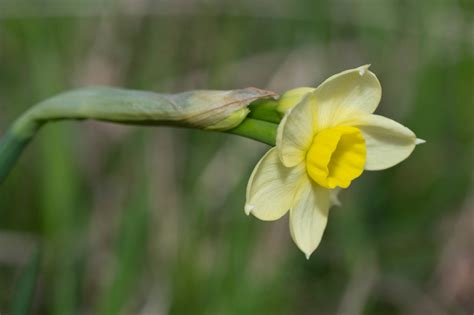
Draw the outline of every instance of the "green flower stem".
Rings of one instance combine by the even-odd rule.
[[[276,110],[277,103],[272,98],[275,93],[252,88],[226,91],[192,91],[176,94],[159,94],[151,92],[129,90],[106,87],[90,87],[66,92],[48,99],[34,106],[16,120],[8,131],[0,139],[0,183],[2,183],[28,143],[45,123],[61,120],[82,120],[91,119],[125,124],[142,125],[169,125],[235,134],[256,140],[274,146],[276,139],[276,130],[281,118]]]
[[[23,120],[20,120],[21,125],[14,124],[13,128],[5,133],[0,139],[0,184],[3,182],[13,167],[20,156],[23,150],[33,137],[35,133],[43,124],[35,124],[31,122],[29,123]],[[256,140],[269,145],[274,146],[276,142],[276,135],[278,124],[273,123],[252,118],[246,118],[240,125],[235,128],[226,131],[210,130],[208,131],[215,131],[238,135]]]
[[[267,144],[275,147],[277,129],[278,125],[277,124],[259,120],[251,118],[246,118],[239,126],[233,129],[226,131],[228,133],[234,134],[253,139]]]
[[[23,150],[29,142],[30,138],[24,138],[15,134],[9,131],[0,138],[0,185],[8,174],[21,154]]]

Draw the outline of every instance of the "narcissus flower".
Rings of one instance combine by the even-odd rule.
[[[279,110],[287,112],[278,127],[276,146],[268,151],[255,167],[248,183],[245,210],[260,219],[269,221],[278,219],[290,211],[290,230],[293,240],[308,258],[318,246],[326,226],[330,206],[337,203],[337,192],[342,188],[346,188],[366,170],[382,170],[393,166],[407,158],[418,144],[425,142],[417,138],[411,130],[390,119],[373,114],[381,99],[381,86],[375,74],[369,71],[367,65],[358,68],[344,71],[329,78],[316,88],[300,88],[289,91],[280,98]]]

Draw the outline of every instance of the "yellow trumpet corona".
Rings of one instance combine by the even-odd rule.
[[[337,187],[346,188],[350,185],[351,181],[361,175],[364,168],[366,157],[366,151],[365,142],[361,132],[358,128],[346,126],[338,126],[340,127],[331,128],[324,130],[316,134],[306,156],[306,168],[308,174],[314,182],[323,187],[332,189]]]

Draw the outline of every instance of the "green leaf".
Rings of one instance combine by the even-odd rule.
[[[16,290],[12,299],[10,315],[25,315],[29,314],[32,305],[35,288],[36,283],[39,271],[40,261],[40,253],[37,249],[32,255],[23,272],[20,277]]]

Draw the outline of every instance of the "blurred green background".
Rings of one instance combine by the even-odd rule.
[[[391,117],[414,130],[419,137],[427,140],[407,161],[385,172],[367,172],[341,195],[343,205],[332,209],[327,230],[319,248],[308,262],[290,239],[287,217],[276,222],[262,222],[244,215],[245,187],[253,166],[269,147],[240,137],[186,129],[133,127],[94,122],[64,122],[47,125],[36,137],[6,182],[0,188],[0,314],[9,314],[9,309],[30,304],[20,287],[32,281],[34,272],[26,267],[38,249],[42,255],[30,314],[149,314],[338,314],[471,314],[474,310],[474,121],[474,1],[448,0],[402,1],[384,0],[294,1],[290,0],[206,1],[195,0],[165,1],[127,0],[117,1],[0,1],[0,135],[17,116],[35,103],[64,90],[87,85],[110,85],[172,93],[190,89],[229,89],[253,86],[282,92],[296,86],[315,86],[334,73],[368,63],[381,80],[384,96],[377,113]]]

